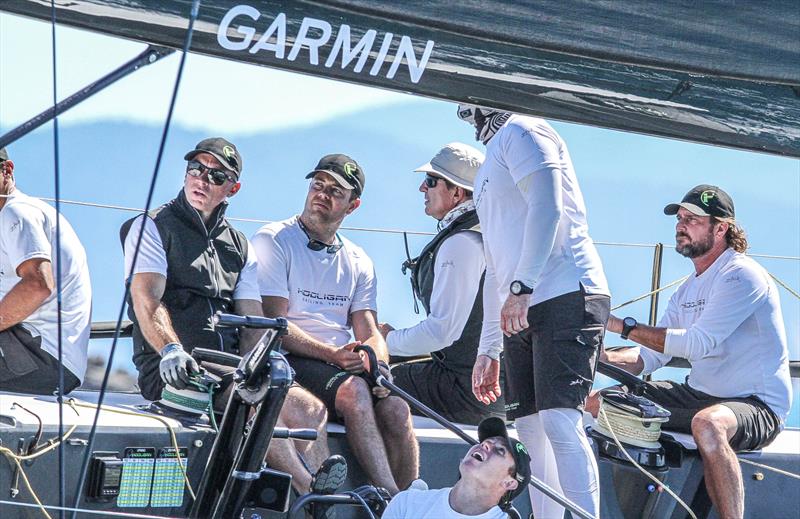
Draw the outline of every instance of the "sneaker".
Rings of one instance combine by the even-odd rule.
[[[332,455],[324,461],[312,478],[310,493],[327,495],[335,493],[344,482],[347,475],[347,464],[345,459],[339,455]]]
[[[347,474],[347,466],[346,461],[341,455],[332,455],[324,461],[312,478],[311,486],[310,490],[312,494],[330,495],[336,492],[345,481]],[[311,516],[315,519],[335,519],[335,509],[330,505],[318,503],[312,503],[310,507]]]

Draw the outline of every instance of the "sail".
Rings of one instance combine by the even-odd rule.
[[[472,0],[455,3],[442,0],[415,0],[241,1],[218,0],[201,4],[191,51],[198,53],[458,102],[468,102],[565,121],[783,155],[800,157],[800,11],[795,0],[747,3],[716,0],[689,2],[678,0],[644,1],[551,0],[533,1]],[[191,0],[73,0],[56,4],[58,23],[174,48],[182,45]],[[0,10],[50,21],[50,3],[38,0],[3,0]]]

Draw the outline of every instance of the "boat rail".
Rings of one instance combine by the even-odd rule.
[[[653,260],[650,281],[650,290],[613,307],[613,311],[643,300],[649,299],[648,325],[656,325],[660,293],[683,282],[688,275],[663,285],[662,283],[663,253],[665,249],[674,249],[674,246],[661,243],[642,243],[595,241],[596,245],[606,247],[620,247],[653,249]],[[358,232],[378,233],[402,235],[407,242],[407,236],[435,236],[435,232],[400,229],[368,227],[341,226],[342,230]],[[117,333],[117,321],[97,321],[92,323],[90,338],[95,339],[113,339]],[[82,201],[60,199],[61,204],[65,204],[138,213],[143,212],[140,208]],[[752,257],[757,258],[800,262],[800,257],[794,256],[759,253],[747,253]],[[795,298],[800,300],[800,294],[770,271],[770,275],[776,283]],[[132,335],[133,322],[125,320],[120,323],[118,337],[127,338]],[[263,224],[272,223],[272,220],[239,217],[227,217],[234,222]],[[791,378],[800,378],[800,359],[790,361]],[[689,368],[690,365],[686,359],[674,358],[668,363],[668,367]],[[39,197],[43,200],[54,202],[54,198]]]

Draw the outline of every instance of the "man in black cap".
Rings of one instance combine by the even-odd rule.
[[[388,361],[387,346],[377,327],[377,287],[373,262],[362,249],[338,233],[344,218],[360,207],[365,181],[364,170],[351,158],[340,153],[324,156],[306,177],[311,179],[302,214],[264,226],[251,238],[259,258],[258,275],[264,313],[268,317],[286,317],[290,323],[289,333],[282,342],[299,383],[324,402],[332,418],[345,423],[351,448],[373,483],[384,488],[392,495],[409,486],[418,475],[418,450],[408,405],[382,388],[371,390],[362,375],[366,364],[353,348],[362,343],[372,347],[381,361]]]
[[[711,498],[721,518],[742,518],[744,510],[743,482],[735,452],[758,449],[770,443],[782,429],[790,407],[791,391],[786,338],[777,288],[766,270],[745,254],[747,242],[744,232],[736,221],[733,200],[720,187],[700,184],[687,193],[680,202],[667,205],[663,213],[676,216],[676,251],[692,261],[695,270],[671,297],[665,314],[656,327],[639,324],[634,318],[610,316],[607,329],[644,346],[607,351],[601,358],[634,374],[651,373],[675,357],[689,359],[691,369],[686,383],[659,381],[647,383],[646,396],[671,411],[671,419],[665,427],[693,435],[704,463],[705,482]],[[597,414],[597,396],[593,394],[587,407]]]
[[[478,436],[480,443],[469,449],[459,466],[460,478],[453,487],[433,490],[410,490],[402,492],[393,498],[383,515],[383,519],[456,519],[475,516],[481,519],[505,519],[507,509],[515,498],[524,492],[530,481],[530,457],[525,445],[509,436],[503,420],[496,417],[483,419],[478,428]]]
[[[125,223],[120,231],[125,253],[125,276],[131,278],[129,317],[133,320],[133,360],[139,372],[138,382],[142,395],[149,400],[158,400],[168,384],[170,392],[178,394],[188,386],[192,372],[198,372],[198,365],[190,355],[193,348],[200,347],[243,355],[253,347],[261,334],[258,330],[214,328],[211,317],[218,311],[243,315],[262,315],[257,275],[257,260],[254,249],[243,234],[232,227],[225,217],[229,199],[241,188],[242,159],[235,145],[222,138],[210,138],[202,141],[184,156],[187,163],[183,187],[176,198],[145,215],[141,215]],[[327,455],[326,439],[324,434],[325,410],[321,403],[306,391],[296,386],[289,390],[279,422],[282,426],[316,428],[320,436],[307,464],[313,469],[320,466]],[[276,441],[278,448],[270,449],[267,459],[279,469],[292,472],[294,486],[301,492],[330,489],[314,487],[311,473],[296,460],[291,442]],[[229,385],[233,371],[216,365],[206,365],[208,369],[223,378],[223,389]],[[345,469],[343,459],[338,458],[338,463],[326,463],[326,470],[341,474]],[[226,403],[223,390],[218,390],[214,406],[219,412]],[[133,265],[142,222],[144,227],[136,261]],[[291,463],[283,463],[286,452],[291,452]],[[290,414],[297,417],[289,422],[284,419]],[[303,413],[294,412],[294,408],[302,408]]]

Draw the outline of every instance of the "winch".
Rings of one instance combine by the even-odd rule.
[[[182,390],[168,384],[164,386],[160,399],[155,403],[160,408],[205,418],[203,415],[207,415],[210,419],[212,425],[216,429],[213,410],[213,391],[220,386],[221,379],[203,370],[198,374],[193,374],[187,387]]]
[[[601,453],[622,461],[628,461],[613,439],[614,434],[638,464],[652,467],[663,467],[666,463],[664,450],[658,441],[661,433],[661,425],[669,420],[670,412],[647,398],[615,389],[607,389],[600,392],[601,398],[600,409],[593,436]]]

